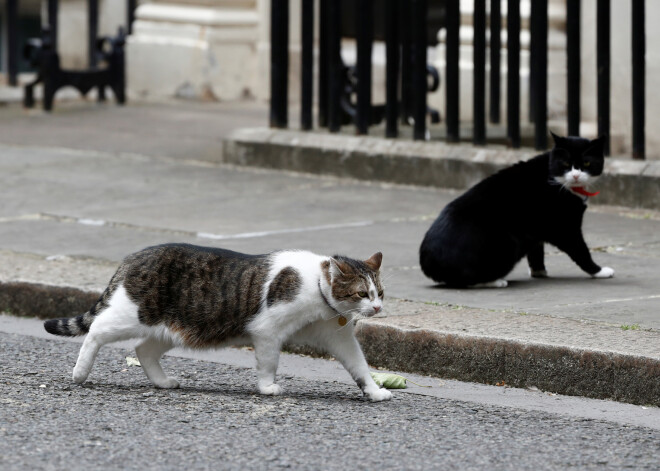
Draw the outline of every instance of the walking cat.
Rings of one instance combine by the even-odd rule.
[[[354,334],[355,320],[375,315],[382,309],[383,291],[379,274],[383,254],[377,253],[363,262],[342,256],[326,257],[303,251],[282,251],[264,255],[249,255],[222,249],[182,244],[167,244],[148,248],[126,257],[97,303],[87,312],[77,317],[45,321],[45,329],[52,334],[70,336],[87,334],[73,372],[73,381],[81,384],[87,379],[99,348],[107,343],[139,337],[136,354],[148,378],[157,388],[179,388],[176,380],[165,375],[159,361],[163,354],[175,346],[194,348],[211,348],[237,344],[252,344],[255,350],[259,392],[268,395],[280,395],[282,390],[275,380],[281,346],[289,339],[324,349],[340,361],[367,397],[373,401],[390,400],[391,392],[378,387],[371,377],[366,361]]]
[[[603,146],[604,138],[590,140],[578,137],[560,137],[553,134],[555,145],[551,151],[507,168],[485,179],[446,206],[427,232],[420,248],[420,263],[425,276],[454,287],[507,287],[505,277],[523,257],[527,257],[532,277],[547,277],[544,261],[544,242],[550,243],[567,254],[584,271],[596,279],[613,277],[614,270],[608,267],[601,267],[593,261],[582,234],[582,223],[588,197],[597,195],[586,190],[602,173],[604,164]]]

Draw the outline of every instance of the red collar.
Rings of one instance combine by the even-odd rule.
[[[593,192],[589,192],[583,187],[571,187],[571,191],[572,191],[578,194],[589,197],[599,195],[600,191]]]

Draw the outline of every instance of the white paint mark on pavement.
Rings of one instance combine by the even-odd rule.
[[[270,231],[252,232],[233,234],[216,234],[204,232],[199,232],[195,235],[199,238],[217,240],[240,239],[249,238],[265,237],[273,235],[318,231],[355,227],[363,227],[373,225],[375,221],[360,221],[352,223],[321,225],[287,229],[275,230]]]

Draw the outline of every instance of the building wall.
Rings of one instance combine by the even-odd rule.
[[[84,69],[88,67],[88,17],[87,0],[60,0],[59,4],[58,25],[58,50],[62,67],[72,69]],[[99,0],[99,36],[113,36],[117,34],[118,29],[121,25],[126,30],[127,23],[126,6],[126,0]],[[47,19],[46,0],[43,0],[43,17]]]
[[[252,0],[237,0],[167,1],[143,1],[136,11],[136,21],[133,26],[133,34],[127,42],[127,80],[130,94],[146,97],[179,97],[218,100],[233,100],[254,96],[257,80],[257,52],[259,19],[256,2]]]

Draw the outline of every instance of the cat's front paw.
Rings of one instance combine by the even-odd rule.
[[[267,385],[259,385],[259,392],[264,395],[271,395],[275,396],[277,395],[281,395],[283,391],[281,387],[277,384],[274,383]]]
[[[530,276],[534,278],[548,278],[548,274],[546,270],[544,269],[540,270],[530,270]]]
[[[175,389],[180,387],[180,386],[179,382],[175,379],[170,377],[168,377],[163,380],[156,382],[154,382],[154,384],[157,388],[168,389]]]
[[[365,395],[373,402],[378,402],[382,401],[391,400],[393,394],[389,390],[382,388],[366,391],[365,390]]]
[[[84,369],[77,366],[76,366],[73,371],[72,378],[73,380],[76,384],[80,384],[84,383],[88,376],[88,372],[82,370]]]
[[[612,278],[614,275],[614,271],[612,268],[608,267],[602,267],[600,271],[592,275],[593,278]]]

